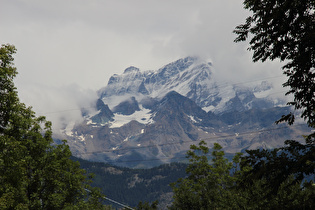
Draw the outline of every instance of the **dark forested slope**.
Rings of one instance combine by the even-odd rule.
[[[172,163],[163,165],[149,169],[134,169],[119,167],[99,162],[91,162],[73,157],[73,160],[80,161],[81,168],[85,169],[88,173],[92,173],[95,175],[93,179],[93,186],[99,187],[106,197],[115,200],[127,205],[134,207],[141,201],[151,202],[158,199],[160,208],[164,208],[171,203],[172,197],[172,191],[169,184],[176,181],[180,178],[186,176],[185,171],[187,165],[182,163]],[[113,204],[112,202],[107,204]]]

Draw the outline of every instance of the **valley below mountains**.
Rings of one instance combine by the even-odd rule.
[[[73,155],[87,160],[103,162],[121,166],[136,168],[148,168],[160,165],[165,163],[185,161],[186,153],[191,144],[197,144],[203,139],[211,148],[215,142],[223,146],[225,152],[233,154],[247,149],[272,148],[282,146],[287,139],[303,140],[302,134],[306,134],[310,131],[305,124],[298,124],[291,126],[275,123],[281,116],[290,112],[290,107],[285,106],[286,102],[277,97],[269,97],[273,90],[272,84],[267,81],[260,81],[249,84],[219,84],[211,63],[205,61],[197,57],[187,57],[170,63],[155,71],[142,71],[135,67],[129,67],[120,75],[111,76],[107,85],[98,92],[99,97],[93,109],[82,109],[83,122],[74,122],[67,124],[62,132],[67,140]]]

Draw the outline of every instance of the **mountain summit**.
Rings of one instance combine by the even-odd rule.
[[[260,98],[256,97],[259,93],[273,89],[272,85],[265,81],[252,87],[248,87],[238,84],[229,84],[221,85],[217,83],[213,69],[212,64],[197,57],[186,57],[166,65],[156,71],[145,71],[141,72],[138,68],[134,67],[127,68],[122,75],[113,75],[109,80],[108,85],[99,91],[100,98],[111,107],[116,106],[115,102],[119,103],[126,97],[133,96],[140,100],[146,97],[161,99],[170,91],[174,91],[192,100],[206,111],[211,111],[215,113],[222,113],[227,111],[243,111],[255,108],[269,108],[275,106],[274,102],[266,97]]]
[[[197,144],[201,140],[205,140],[210,146],[215,142],[220,143],[227,153],[235,153],[246,149],[271,148],[283,145],[284,140],[295,138],[304,130],[284,127],[285,131],[276,128],[274,122],[289,111],[289,107],[279,107],[265,94],[272,90],[272,85],[265,81],[249,86],[237,84],[218,84],[212,64],[197,57],[187,57],[170,63],[155,71],[144,71],[132,66],[124,70],[123,74],[111,76],[106,86],[99,91],[99,98],[95,103],[95,111],[91,114],[84,113],[85,122],[68,125],[64,132],[73,154],[85,159],[108,162],[118,165],[133,167],[150,167],[169,162],[185,159],[185,154],[191,144]]]

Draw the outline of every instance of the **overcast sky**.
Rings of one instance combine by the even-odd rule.
[[[214,68],[222,79],[240,82],[282,76],[281,65],[277,62],[259,63],[252,64],[251,59],[251,53],[246,50],[246,43],[233,43],[235,36],[232,32],[236,25],[243,23],[249,13],[243,9],[242,0],[0,0],[0,44],[10,43],[15,45],[18,51],[15,57],[15,61],[19,74],[15,81],[22,101],[34,107],[35,111],[44,114],[78,108],[78,102],[82,106],[88,106],[91,100],[96,97],[95,91],[106,85],[110,76],[115,73],[120,74],[128,67],[132,65],[144,70],[155,70],[170,62],[189,55],[200,56],[212,61]]]

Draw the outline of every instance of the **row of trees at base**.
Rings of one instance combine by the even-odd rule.
[[[71,153],[65,141],[59,145],[54,145],[52,137],[51,123],[45,120],[45,117],[36,117],[31,108],[20,102],[12,79],[18,74],[13,64],[13,55],[16,51],[15,47],[11,45],[2,45],[0,49],[0,209],[107,209],[101,204],[104,197],[98,189],[90,187],[90,177],[80,168],[78,163],[70,159]]]
[[[171,185],[174,193],[174,201],[170,209],[258,209],[315,209],[314,161],[315,148],[308,145],[303,145],[293,141],[289,142],[287,146],[270,151],[266,150],[258,150],[248,151],[248,155],[244,156],[240,153],[234,156],[233,161],[229,161],[224,156],[224,152],[219,144],[214,144],[211,163],[209,165],[209,149],[206,145],[202,140],[198,146],[192,145],[188,155],[190,163],[187,169],[187,177],[179,180]]]

